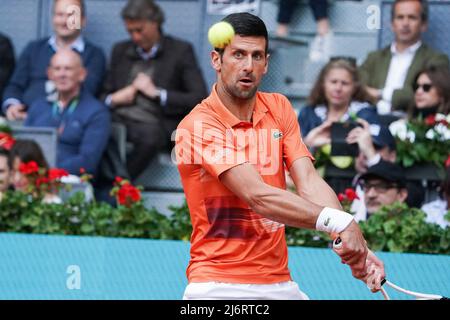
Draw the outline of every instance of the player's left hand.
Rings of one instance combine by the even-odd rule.
[[[368,250],[368,254],[366,260],[367,275],[363,281],[364,281],[369,289],[373,292],[377,292],[381,290],[381,282],[386,276],[384,267],[384,263],[377,257],[375,255],[372,251]]]

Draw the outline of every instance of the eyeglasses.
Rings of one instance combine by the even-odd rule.
[[[372,188],[374,189],[376,193],[384,193],[391,189],[395,188],[399,188],[399,185],[392,183],[383,182],[379,183],[369,183],[364,181],[360,181],[360,185],[364,192],[364,193],[368,193]]]
[[[433,86],[433,85],[429,83],[425,84],[419,84],[416,83],[413,85],[413,89],[415,93],[420,87],[425,92],[429,92]]]

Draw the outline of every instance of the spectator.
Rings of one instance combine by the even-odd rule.
[[[20,168],[22,164],[27,164],[33,161],[36,163],[40,170],[48,171],[49,167],[47,162],[39,145],[34,140],[17,140],[11,151],[9,160],[12,170],[11,180],[14,190],[26,193],[30,193],[30,184],[31,182],[26,175],[21,172]],[[62,203],[61,199],[57,194],[51,193],[45,193],[41,202],[48,203]]]
[[[407,107],[413,100],[413,87],[414,79],[418,72],[428,65],[433,65],[448,68],[449,61],[447,56],[430,48],[421,41],[421,34],[427,29],[428,15],[428,5],[426,1],[420,0],[397,0],[393,5],[391,16],[392,29],[395,35],[395,40],[389,47],[370,53],[360,69],[363,82],[367,85],[369,93],[378,101],[377,108],[379,114],[387,114],[393,111],[406,112]]]
[[[22,53],[8,85],[4,91],[2,109],[9,120],[23,120],[26,116],[26,112],[31,103],[40,97],[46,96],[50,99],[54,99],[55,88],[53,83],[47,77],[46,70],[53,54],[61,49],[70,48],[78,52],[82,57],[84,63],[89,72],[85,85],[86,90],[95,95],[98,91],[102,82],[105,68],[105,58],[103,53],[100,49],[84,39],[81,33],[81,29],[86,23],[84,0],[55,0],[53,8],[53,24],[54,34],[50,37],[31,42]],[[80,29],[76,24],[77,17],[72,6],[79,6],[81,13]]]
[[[106,106],[94,98],[88,90],[81,88],[87,76],[87,72],[82,63],[80,55],[74,51],[69,49],[59,50],[52,58],[48,70],[48,76],[55,84],[57,95],[57,100],[53,102],[41,98],[33,102],[25,122],[25,126],[38,127],[52,127],[57,128],[58,135],[57,156],[56,165],[74,175],[79,175],[80,168],[84,168],[88,173],[95,174],[110,134],[110,115]]]
[[[441,113],[447,115],[450,113],[450,74],[448,69],[431,66],[420,72],[414,80],[413,88],[415,93],[414,96],[414,102],[409,111],[409,117],[414,118],[420,116],[424,118],[431,114]]]
[[[373,214],[380,210],[383,206],[390,205],[396,202],[403,202],[407,199],[408,193],[405,182],[405,175],[402,167],[396,164],[386,161],[380,161],[379,163],[373,166],[369,167],[367,171],[360,178],[359,182],[364,192],[364,199],[366,211],[355,215],[355,221],[363,221],[369,218]]]
[[[356,143],[358,144],[359,152],[355,162],[355,168],[358,173],[361,174],[365,173],[369,167],[377,164],[382,159],[389,162],[396,162],[396,143],[394,138],[388,129],[388,128],[379,125],[378,130],[370,130],[370,126],[368,122],[362,119],[357,119],[361,126],[353,129],[348,135],[346,140],[348,144]]]
[[[355,61],[341,58],[331,59],[321,71],[308,100],[309,105],[304,107],[301,111],[298,118],[304,139],[305,144],[310,148],[320,147],[331,142],[330,130],[332,122],[337,122],[349,120],[353,115],[366,120],[372,124],[378,124],[378,116],[374,107],[370,104],[371,98],[360,83]]]
[[[388,128],[381,126],[379,130],[371,133],[367,122],[361,119],[357,120],[363,126],[354,129],[350,132],[347,138],[347,143],[357,143],[359,148],[359,154],[355,162],[355,169],[357,174],[353,181],[358,181],[360,175],[366,173],[369,168],[383,161],[388,162],[395,163],[397,158],[396,142]],[[420,183],[412,181],[406,181],[405,184],[408,191],[408,196],[405,202],[411,207],[419,207],[423,204],[425,190]],[[358,215],[365,214],[366,210],[364,202],[364,190],[358,185],[356,185],[356,191],[359,198],[353,201],[351,211]]]
[[[0,101],[2,101],[2,97],[3,91],[14,69],[15,65],[14,50],[9,38],[4,35],[0,34]]]
[[[20,164],[24,163],[28,163],[32,161],[36,162],[39,168],[47,170],[50,169],[44,155],[39,145],[33,140],[19,139],[15,143],[11,150],[10,155],[10,162],[12,170],[12,177],[11,181],[13,186],[15,190],[20,191],[27,192],[27,188],[29,184],[27,177],[19,171]]]
[[[0,146],[0,200],[1,202],[2,194],[10,188],[11,176],[11,167],[9,159],[9,151],[5,149]]]
[[[441,194],[440,198],[428,203],[424,204],[421,209],[426,213],[426,221],[430,223],[434,223],[439,225],[443,228],[450,226],[449,218],[446,219],[445,217],[448,213],[450,208],[450,162],[446,168],[446,177],[442,184]]]
[[[317,33],[311,45],[309,55],[311,60],[316,61],[326,61],[329,59],[331,40],[332,42],[332,33],[329,22],[327,9],[328,9],[327,0],[310,0],[309,3],[313,13],[317,26]],[[287,36],[289,32],[289,23],[291,22],[295,7],[298,5],[299,0],[279,0],[279,9],[277,19],[278,25],[276,31],[276,35],[283,37]]]
[[[129,0],[122,11],[122,17],[126,28],[130,35],[131,40],[118,43],[113,47],[109,72],[105,85],[106,102],[112,109],[113,120],[125,124],[127,131],[127,141],[133,144],[133,150],[127,157],[127,165],[129,173],[132,179],[136,178],[142,173],[158,150],[164,148],[169,149],[172,134],[181,119],[198,103],[207,95],[205,82],[196,60],[192,46],[187,42],[165,35],[162,30],[164,15],[160,7],[151,0]]]

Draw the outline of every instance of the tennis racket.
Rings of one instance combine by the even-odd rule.
[[[389,296],[384,287],[388,286],[393,289],[399,292],[409,295],[413,297],[417,300],[449,300],[449,298],[447,297],[435,294],[422,293],[409,290],[403,288],[391,282],[386,279],[381,280],[381,290],[380,290],[385,300],[391,300]],[[342,241],[338,236],[333,242],[333,247],[337,249],[338,249],[343,246],[342,245]]]

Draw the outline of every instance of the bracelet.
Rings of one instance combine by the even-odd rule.
[[[354,219],[352,215],[346,212],[336,209],[325,207],[321,212],[316,222],[316,230],[323,231],[329,233],[340,233],[347,228],[347,227]]]

